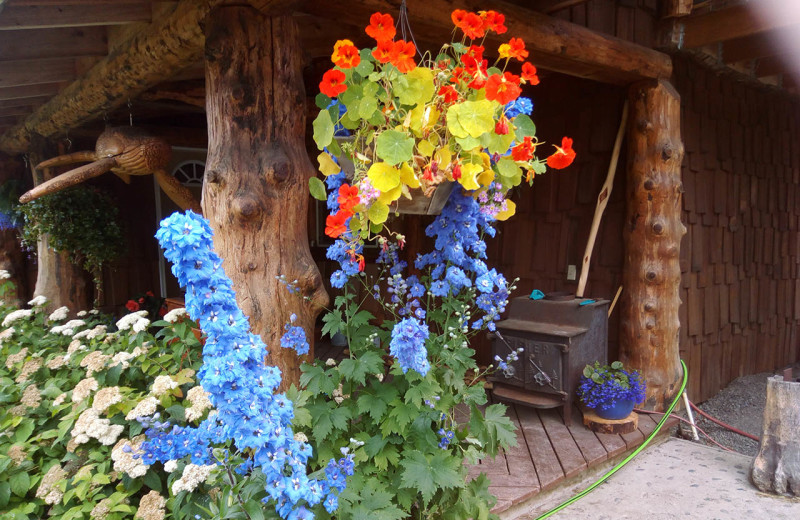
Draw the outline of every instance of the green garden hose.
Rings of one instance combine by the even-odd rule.
[[[662,417],[653,431],[639,447],[595,482],[587,488],[559,505],[536,518],[536,520],[543,520],[564,509],[589,493],[623,467],[642,451],[650,442],[660,430],[666,422],[680,399],[685,389],[688,379],[688,372],[685,364],[681,359],[681,364],[683,368],[683,380],[680,390]]]

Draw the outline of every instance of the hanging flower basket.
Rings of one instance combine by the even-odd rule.
[[[365,32],[377,42],[375,48],[357,49],[351,40],[338,40],[331,56],[334,67],[324,73],[316,101],[321,110],[313,124],[320,168],[332,193],[328,196],[321,180],[314,177],[310,183],[312,195],[327,202],[333,214],[329,216],[325,232],[334,238],[348,231],[355,240],[367,240],[387,230],[386,223],[390,213],[438,214],[453,188],[471,192],[487,215],[503,221],[515,213],[514,203],[506,198],[507,191],[525,181],[530,183],[549,166],[556,169],[568,166],[575,158],[571,139],[565,137],[552,156],[538,159],[536,129],[531,117],[532,101],[521,96],[523,84],[538,85],[537,69],[527,61],[528,53],[522,40],[513,37],[498,47],[492,67],[484,56],[483,38],[490,33],[505,34],[505,16],[490,10],[475,14],[456,9],[451,16],[456,27],[453,41],[444,45],[437,54],[426,53],[419,59],[414,41],[396,40],[397,28],[389,14],[374,13]],[[352,165],[352,170],[345,179],[341,168]],[[337,140],[334,136],[347,136],[347,140]],[[401,19],[401,29],[408,22]]]

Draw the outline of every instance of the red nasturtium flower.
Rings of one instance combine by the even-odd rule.
[[[347,90],[347,87],[345,83],[346,75],[341,71],[336,69],[332,69],[325,72],[319,86],[320,92],[332,98],[337,96]]]
[[[391,56],[394,45],[394,42],[391,40],[378,41],[376,48],[372,51],[372,55],[375,59],[381,63],[387,63],[391,60]]]
[[[416,48],[413,42],[407,42],[403,40],[399,40],[394,42],[391,53],[391,63],[402,73],[407,73],[416,68],[414,57],[416,53]]]
[[[500,45],[498,49],[500,59],[501,58],[514,58],[520,61],[524,61],[528,57],[529,53],[525,48],[525,44],[523,40],[519,38],[512,37],[508,43]]]
[[[134,300],[130,299],[125,305],[125,307],[131,312],[135,312],[139,310],[140,308],[139,304]]]
[[[483,21],[484,29],[486,31],[493,31],[498,34],[502,34],[506,32],[507,28],[504,24],[505,20],[505,16],[492,10],[488,11],[480,11],[479,13]]]
[[[449,85],[444,85],[438,90],[438,95],[443,97],[444,102],[448,104],[453,103],[458,100],[459,95],[457,91],[453,87]]]
[[[345,223],[353,214],[352,212],[340,209],[337,213],[330,215],[326,218],[326,225],[325,234],[333,239],[338,238],[343,233],[347,231]]]
[[[343,69],[346,69],[358,66],[361,60],[358,49],[354,46],[352,41],[346,39],[337,41],[334,47],[334,51],[331,57],[333,63]]]
[[[532,85],[538,85],[540,81],[537,75],[537,70],[535,66],[528,62],[524,62],[522,66],[521,76],[524,81],[528,82]]]
[[[561,147],[556,146],[554,145],[557,150],[555,153],[547,158],[547,165],[555,169],[563,169],[570,165],[574,160],[576,156],[576,152],[572,148],[573,140],[567,137],[563,137]]]
[[[370,16],[370,25],[366,27],[366,33],[378,42],[393,40],[396,33],[396,30],[393,18],[390,14],[384,14],[377,12]]]
[[[506,71],[502,76],[498,74],[494,74],[489,77],[486,83],[486,99],[490,100],[495,100],[504,105],[516,99],[521,93],[521,88],[519,87],[520,77]]]
[[[501,118],[501,119],[497,121],[495,128],[495,133],[498,135],[507,135],[509,131],[508,121],[505,116]]]
[[[482,38],[485,34],[483,22],[480,16],[472,12],[468,12],[464,17],[462,24],[460,27],[467,37],[473,39]]]
[[[464,20],[467,14],[467,11],[460,9],[455,9],[451,14],[451,19],[456,27],[460,28],[464,25]]]
[[[347,184],[344,184],[339,187],[337,201],[341,209],[351,212],[353,212],[353,208],[360,202],[359,191],[357,186],[351,186]]]
[[[530,136],[525,136],[523,142],[513,147],[511,151],[512,157],[514,161],[518,161],[523,162],[530,160],[533,156],[534,151],[535,147]]]

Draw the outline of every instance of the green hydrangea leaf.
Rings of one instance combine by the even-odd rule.
[[[376,140],[376,155],[390,165],[394,166],[406,161],[412,160],[413,155],[414,139],[406,134],[396,130],[388,130],[381,133]]]

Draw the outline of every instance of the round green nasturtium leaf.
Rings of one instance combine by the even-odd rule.
[[[515,138],[515,134],[510,124],[509,127],[509,131],[506,135],[496,134],[494,131],[483,135],[481,139],[481,143],[483,147],[488,149],[489,153],[494,154],[505,154],[509,149]]]
[[[388,130],[381,133],[376,140],[376,152],[377,156],[393,166],[412,159],[413,155],[414,139],[406,134],[396,130]]]
[[[333,139],[334,131],[334,126],[329,113],[327,110],[321,110],[313,123],[313,138],[319,149],[322,150],[330,144]]]
[[[468,135],[464,137],[456,137],[455,140],[464,151],[469,151],[481,148],[481,140],[477,138]]]
[[[374,113],[377,109],[377,98],[373,96],[363,96],[358,104],[358,116],[362,119],[369,119]]]
[[[611,368],[617,370],[622,369],[623,367],[623,363],[619,361],[615,361],[611,363]]]
[[[370,181],[375,188],[382,192],[387,192],[397,187],[400,183],[400,171],[387,163],[374,163],[368,170],[367,175]]]
[[[448,130],[455,138],[463,138],[468,137],[468,133],[460,123],[458,117],[458,113],[460,105],[452,105],[448,108],[446,116]]]
[[[359,64],[355,69],[355,73],[356,72],[363,77],[367,77],[374,71],[374,67],[372,62],[373,58],[372,58],[370,49],[361,49],[360,54],[361,60]]]
[[[368,218],[371,223],[376,224],[383,224],[387,220],[389,212],[389,206],[379,201],[375,201],[370,207],[368,211]]]
[[[316,177],[309,178],[309,190],[312,196],[316,199],[322,201],[327,201],[327,196],[325,187],[323,183],[320,179]]]
[[[496,167],[499,174],[503,179],[507,179],[514,182],[513,186],[519,184],[522,174],[521,168],[511,159],[503,158],[496,163]]]
[[[413,70],[405,74],[405,81],[397,80],[393,86],[395,87],[394,92],[398,97],[401,104],[411,106],[424,104],[431,100],[434,92],[434,77],[433,73],[430,69],[423,67],[418,67]]]
[[[495,126],[494,115],[495,103],[491,101],[485,99],[477,101],[466,101],[454,106],[456,115],[460,124],[469,135],[476,138],[480,138],[484,133],[493,131]],[[448,109],[448,117],[450,112]]]
[[[519,114],[513,120],[513,125],[516,129],[515,133],[517,139],[520,143],[526,137],[534,137],[536,133],[536,127],[530,117],[524,114]]]
[[[327,109],[331,102],[331,98],[323,93],[318,93],[315,98],[315,102],[316,106],[322,110]]]

